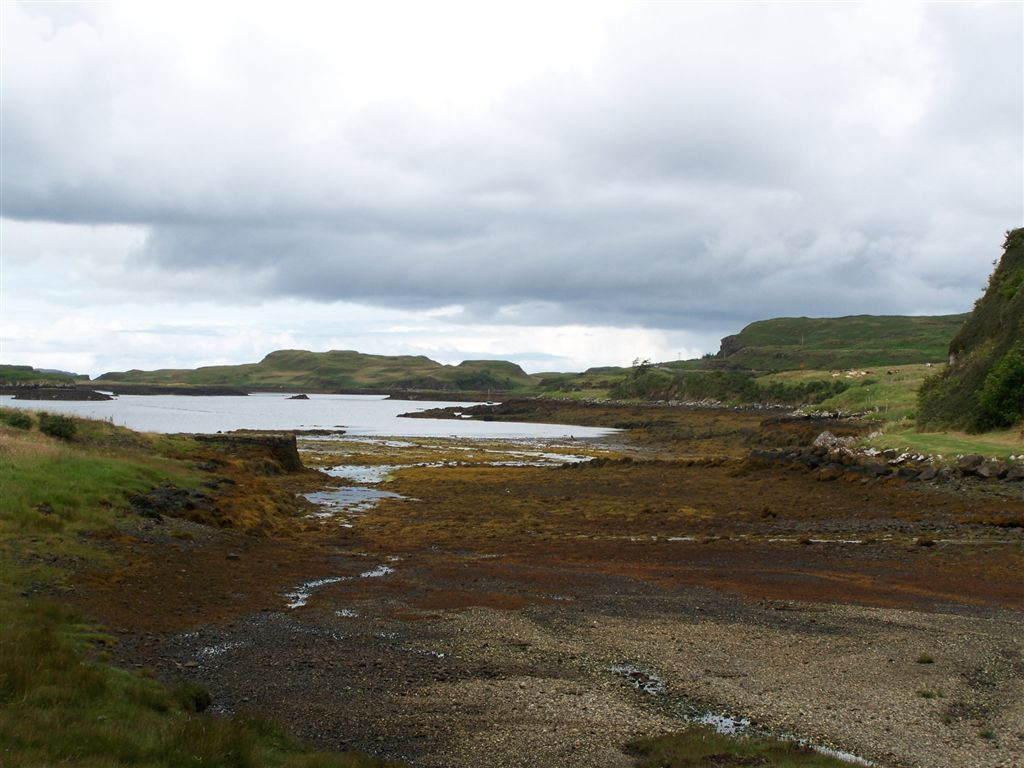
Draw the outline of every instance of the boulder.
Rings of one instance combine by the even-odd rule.
[[[1010,482],[1017,482],[1024,481],[1024,465],[1015,463],[1009,466],[1008,470],[1003,479]]]
[[[866,463],[863,468],[864,474],[869,477],[876,478],[883,477],[889,475],[891,471],[890,467],[877,463]]]
[[[918,480],[920,476],[920,470],[912,466],[902,466],[897,472],[898,477],[910,481]]]
[[[984,457],[976,454],[964,455],[958,462],[957,468],[963,476],[976,474],[976,471],[985,461]]]
[[[991,460],[984,462],[978,466],[975,472],[978,476],[986,479],[999,478],[1005,477],[1009,469],[1009,465],[1006,462],[997,460]]]

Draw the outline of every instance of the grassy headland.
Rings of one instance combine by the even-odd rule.
[[[865,315],[834,318],[778,318],[751,323],[738,334],[724,338],[719,353],[706,361],[707,366],[763,372],[804,369],[830,370],[878,367],[942,362],[947,360],[949,341],[965,322],[967,315],[943,316],[881,316]]]
[[[298,350],[280,350],[269,354],[258,363],[252,364],[204,367],[193,370],[126,371],[106,373],[97,378],[96,384],[140,384],[170,386],[228,386],[252,390],[301,391],[371,391],[392,390],[449,392],[460,391],[484,392],[520,390],[531,386],[531,379],[518,365],[504,361],[465,361],[457,365],[443,365],[423,356],[384,356],[337,350],[320,353]]]
[[[0,365],[0,386],[19,386],[30,385],[53,386],[65,386],[74,384],[76,381],[75,377],[61,373],[41,371],[30,366],[16,365]]]

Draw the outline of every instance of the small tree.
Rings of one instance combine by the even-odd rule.
[[[652,368],[652,364],[649,358],[641,360],[639,357],[633,360],[631,366],[634,370],[630,373],[633,378],[639,378]]]

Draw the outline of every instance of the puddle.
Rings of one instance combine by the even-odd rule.
[[[749,731],[752,722],[747,718],[735,717],[723,714],[704,713],[687,719],[700,724],[712,727],[717,732],[724,735],[736,735]]]
[[[680,699],[679,705],[684,711],[681,716],[686,721],[710,727],[720,734],[728,736],[736,736],[769,734],[753,726],[748,718],[721,713],[695,710],[692,703]],[[609,671],[623,678],[639,691],[654,696],[663,694],[665,690],[665,682],[655,674],[628,663],[610,666]],[[834,748],[823,746],[795,736],[782,734],[781,738],[794,741],[821,754],[855,765],[873,767],[875,764],[855,754]]]
[[[305,498],[312,503],[320,507],[323,511],[312,514],[318,518],[327,519],[342,513],[355,514],[367,511],[377,504],[380,499],[391,498],[399,499],[404,498],[399,494],[360,486],[337,488],[305,494]]]
[[[404,467],[406,465],[375,465],[371,466],[361,465],[338,465],[324,470],[325,474],[361,483],[376,484],[382,482],[390,474]]]
[[[816,745],[802,740],[797,740],[802,744],[819,753],[855,765],[872,767],[876,765],[868,760],[851,753],[833,748]]]
[[[529,466],[542,467],[554,465],[583,463],[592,459],[593,457],[574,454],[565,454],[543,451],[511,451],[485,450],[484,453],[491,453],[514,458],[487,462],[489,465],[496,466],[525,467]]]
[[[750,719],[721,713],[704,712],[696,715],[683,715],[686,720],[713,728],[718,733],[729,736],[759,735],[765,732],[753,727]],[[873,767],[875,764],[855,754],[834,748],[823,746],[795,736],[781,733],[780,738],[796,742],[818,753],[855,765]]]
[[[373,569],[363,572],[358,575],[362,578],[376,578],[385,576],[395,572],[395,569],[386,565],[380,565]]]
[[[636,689],[650,695],[658,695],[664,692],[665,686],[664,681],[652,673],[631,665],[624,664],[610,666],[609,671],[624,678]]]
[[[320,587],[346,580],[351,577],[340,577],[329,577],[307,581],[301,584],[292,591],[285,594],[285,597],[290,599],[286,606],[290,609],[295,609],[306,605],[313,592]]]

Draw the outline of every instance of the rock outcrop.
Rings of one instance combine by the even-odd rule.
[[[267,460],[284,472],[298,472],[304,469],[297,450],[295,433],[262,433],[229,433],[209,435],[195,435],[197,440],[217,445],[231,455],[249,459],[262,460],[261,466],[269,470],[266,464]]]

